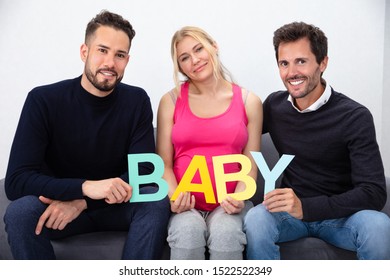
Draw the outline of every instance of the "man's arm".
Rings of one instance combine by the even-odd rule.
[[[378,145],[376,141],[375,129],[372,116],[366,108],[361,107],[352,114],[346,121],[345,132],[347,139],[347,147],[350,157],[351,169],[350,173],[352,186],[350,190],[337,195],[327,196],[324,195],[315,197],[301,199],[303,210],[304,220],[309,221],[345,217],[350,215],[358,211],[367,209],[380,211],[383,207],[387,199],[384,171],[383,165]]]
[[[50,140],[49,108],[35,89],[28,96],[23,107],[12,146],[5,181],[5,190],[8,198],[14,200],[26,195],[32,195],[49,197],[53,199],[64,200],[70,200],[84,198],[80,187],[84,181],[83,179],[61,179],[46,175],[41,170],[45,170],[50,173],[44,162],[46,150]],[[56,110],[56,104],[51,104],[51,110]]]

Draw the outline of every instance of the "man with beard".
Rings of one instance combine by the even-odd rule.
[[[155,152],[152,120],[153,116],[149,97],[143,89],[121,83],[128,62],[131,43],[135,33],[130,23],[119,15],[104,10],[89,22],[86,29],[85,41],[80,50],[81,59],[85,64],[84,72],[80,77],[33,89],[29,94],[23,108],[11,150],[5,183],[6,193],[11,202],[4,217],[8,239],[14,259],[56,259],[50,240],[93,231],[112,230],[128,231],[128,237],[123,250],[122,259],[157,259],[161,256],[166,236],[167,224],[170,212],[168,199],[146,203],[129,203],[132,193],[132,188],[129,184],[129,179],[127,159],[128,154]],[[153,167],[145,163],[140,163],[139,168],[140,175],[153,173]],[[144,194],[157,192],[154,186],[145,186],[139,191]]]
[[[390,259],[390,218],[380,211],[386,202],[386,192],[384,170],[376,138],[372,115],[367,108],[331,88],[322,76],[328,64],[327,49],[327,39],[324,33],[317,27],[300,22],[295,22],[281,27],[274,34],[274,47],[280,76],[287,90],[273,93],[264,102],[264,118],[263,133],[269,132],[279,154],[289,154],[295,156],[284,172],[282,182],[280,187],[265,194],[264,202],[249,211],[245,220],[245,228],[247,236],[247,259],[280,259],[280,252],[276,243],[290,241],[309,236],[314,236],[338,247],[356,252],[359,259]]]

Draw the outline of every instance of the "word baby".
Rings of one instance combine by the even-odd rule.
[[[129,183],[133,188],[133,195],[129,202],[147,202],[161,200],[168,194],[168,183],[162,178],[164,170],[163,160],[156,154],[149,153],[145,154],[128,154]],[[245,200],[250,198],[256,193],[256,183],[254,179],[248,175],[251,168],[251,161],[245,155],[239,154],[216,156],[212,158],[218,201],[219,203],[228,195],[238,200]],[[205,156],[194,156],[171,198],[173,201],[182,192],[203,192],[207,203],[216,203],[209,173],[206,162]],[[265,181],[264,195],[275,188],[275,182],[295,156],[289,155],[283,155],[276,164],[272,170],[269,169],[261,152],[251,152],[257,166]],[[226,190],[226,182],[231,182],[233,181],[241,181],[245,183],[246,187],[244,191],[237,193],[228,194]],[[149,184],[154,182],[159,186],[159,190],[155,193],[151,194],[139,194],[139,186],[143,184]],[[150,174],[140,176],[138,170],[138,164],[141,162],[151,162],[154,166],[154,172]],[[241,168],[240,172],[224,174],[224,165],[230,163],[239,163]],[[199,184],[192,183],[192,179],[198,171],[202,182]]]

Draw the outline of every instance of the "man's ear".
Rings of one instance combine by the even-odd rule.
[[[323,60],[320,64],[320,69],[322,73],[326,70],[328,62],[328,56],[325,56]]]
[[[89,51],[88,47],[85,43],[81,45],[80,50],[80,56],[82,61],[85,62],[88,55],[88,51]]]

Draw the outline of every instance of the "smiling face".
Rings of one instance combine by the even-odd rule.
[[[320,64],[317,63],[315,55],[311,52],[310,42],[307,38],[303,38],[296,41],[290,42],[284,42],[279,45],[278,52],[278,64],[280,76],[285,86],[290,94],[295,100],[296,104],[301,110],[307,108],[317,100],[322,94],[324,89],[321,84],[321,73],[325,71],[328,59],[326,56]]]
[[[125,32],[106,26],[101,26],[96,30],[94,35],[89,39],[87,43],[82,45],[80,52],[82,60],[85,62],[85,67],[81,83],[85,90],[96,96],[105,96],[112,92],[116,85],[122,80],[126,66],[129,60],[129,54],[130,42],[128,37]]]
[[[189,36],[185,36],[181,41],[177,43],[177,56],[178,64],[182,73],[187,76],[190,80],[197,81],[203,80],[209,78],[213,76],[213,67],[211,59],[211,56],[204,46],[200,42]]]

